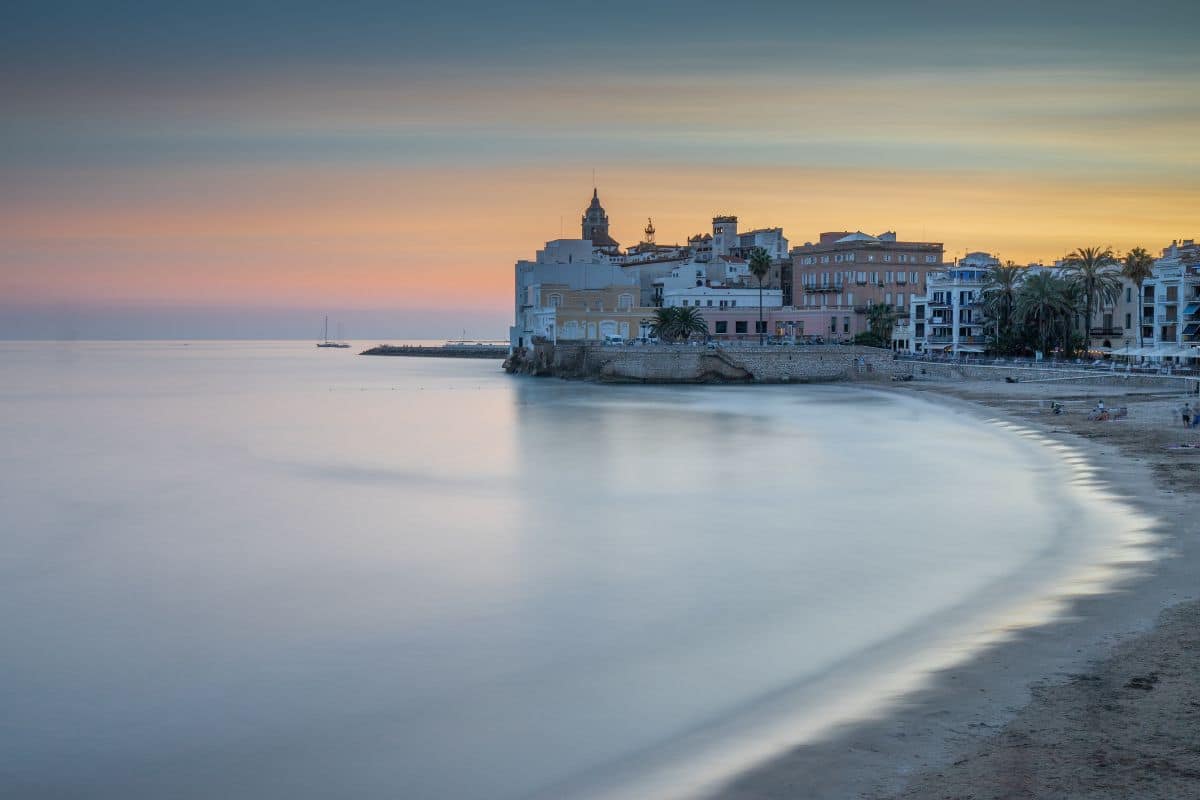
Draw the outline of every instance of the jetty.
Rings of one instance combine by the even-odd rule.
[[[427,357],[450,358],[469,358],[502,360],[508,357],[508,344],[484,343],[448,343],[440,346],[398,345],[381,344],[363,351],[359,355]]]

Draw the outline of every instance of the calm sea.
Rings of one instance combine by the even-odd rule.
[[[1070,477],[1086,468],[1029,437],[939,404],[852,387],[620,387],[505,377],[496,361],[369,357],[292,343],[0,343],[0,731],[0,794],[25,798],[546,798],[685,795],[848,718],[883,713],[886,700],[1005,628],[1049,615],[1065,584],[1097,578],[1128,532],[1121,510]]]

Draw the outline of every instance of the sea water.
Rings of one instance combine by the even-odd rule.
[[[1081,465],[1016,432],[945,405],[850,386],[613,386],[505,376],[496,361],[371,357],[299,343],[113,343],[0,344],[0,729],[0,794],[30,798],[474,798],[686,796],[847,719],[884,713],[888,700],[998,632],[1045,617],[1065,585],[1094,579],[1134,525],[1067,477]]]

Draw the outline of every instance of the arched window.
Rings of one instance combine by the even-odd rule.
[[[562,304],[563,300],[563,295],[556,293],[549,295],[548,302],[550,307],[558,308]]]
[[[633,304],[633,295],[624,292],[623,294],[619,295],[617,305],[618,309],[624,309],[626,310],[632,308]]]

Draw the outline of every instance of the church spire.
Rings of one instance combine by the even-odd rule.
[[[614,249],[619,247],[618,243],[609,236],[609,219],[598,197],[598,189],[594,187],[591,201],[582,218],[582,238],[588,240],[597,248]]]

